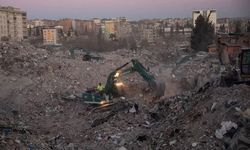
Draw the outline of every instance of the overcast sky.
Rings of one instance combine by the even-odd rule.
[[[29,19],[39,18],[50,19],[70,18],[81,19],[90,19],[95,17],[100,18],[110,18],[124,16],[131,20],[135,20],[149,18],[175,18],[192,17],[192,9],[205,9],[212,8],[217,10],[218,17],[250,17],[250,0],[0,0],[0,5],[5,6],[11,6],[18,7],[27,12]]]

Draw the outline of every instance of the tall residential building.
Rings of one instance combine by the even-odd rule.
[[[57,26],[59,27],[48,27],[43,29],[43,41],[44,45],[60,45],[59,42],[59,33],[58,31],[63,29],[63,27],[61,26]]]
[[[70,34],[68,33],[73,32],[74,20],[69,18],[65,19],[61,19],[57,21],[57,25],[59,26],[63,26],[63,32],[66,34]]]
[[[75,22],[75,28],[73,28],[74,30],[78,35],[82,35],[94,32],[95,31],[94,26],[94,24],[92,20],[82,20],[76,19]]]
[[[23,40],[23,38],[27,36],[27,16],[26,12],[22,11],[18,8],[10,7],[11,6],[5,7],[0,6],[0,36],[1,40],[4,36],[10,40],[19,41]]]
[[[116,33],[115,26],[115,21],[111,20],[106,20],[104,21],[103,21],[105,28],[107,34],[115,34]]]
[[[154,43],[159,36],[155,29],[151,29],[147,28],[149,29],[143,29],[141,35],[142,33],[141,38],[141,39],[145,39],[150,43]]]
[[[221,18],[217,19],[216,31],[223,33],[229,33],[229,18]]]
[[[216,27],[217,21],[217,13],[215,9],[210,9],[212,10],[194,10],[192,15],[193,19],[193,26],[195,26],[195,22],[198,16],[201,15],[205,17],[209,17],[209,21],[213,23],[211,24],[215,25],[213,26]],[[215,29],[216,31],[216,28]]]

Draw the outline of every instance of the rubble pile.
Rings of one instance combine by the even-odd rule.
[[[196,88],[203,88],[207,82],[211,83],[219,78],[215,74],[219,72],[221,67],[217,65],[217,59],[204,53],[199,53],[195,56],[179,64],[174,68],[166,68],[170,65],[163,65],[152,52],[145,50],[135,52],[128,50],[100,53],[102,60],[84,61],[80,58],[71,58],[67,52],[52,52],[42,49],[38,49],[26,43],[1,43],[0,56],[0,135],[0,149],[54,149],[58,150],[91,149],[115,149],[119,150],[142,149],[222,149],[230,148],[234,149],[249,146],[249,107],[250,88],[245,85],[235,85],[231,87],[222,87],[208,86],[203,90],[192,90]],[[170,97],[166,96],[157,100],[146,95],[150,92],[144,92],[139,89],[147,85],[137,73],[123,79],[133,86],[130,95],[113,99],[112,104],[106,107],[88,105],[80,101],[65,100],[60,96],[66,92],[80,93],[88,88],[96,85],[100,82],[105,83],[109,73],[118,67],[135,58],[139,59],[142,64],[149,67],[156,78],[160,78],[169,83],[169,77],[174,74],[175,78],[170,82],[183,82],[182,78],[186,78],[186,82],[193,86],[184,89],[189,91]],[[173,85],[169,84],[166,90],[170,91]]]
[[[157,134],[157,128],[155,136],[158,137],[160,132],[165,134],[162,139],[168,139],[171,146],[166,149],[227,149],[233,140],[233,136],[237,136],[237,134],[241,134],[241,130],[245,131],[244,135],[245,139],[250,139],[249,136],[250,130],[249,132],[248,126],[242,126],[241,120],[245,117],[238,112],[244,112],[249,109],[250,105],[249,100],[249,87],[245,85],[238,85],[229,88],[225,87],[211,88],[208,89],[203,93],[173,97],[167,101],[163,101],[159,103],[155,112],[162,115],[163,114],[165,115],[164,120],[164,125],[159,127],[159,133]],[[241,126],[240,129],[228,132],[231,128],[223,132],[225,137],[218,140],[217,135],[221,127],[221,124],[226,124],[223,122],[232,123],[233,127],[237,126],[237,127]],[[231,149],[235,149],[240,147],[239,142]],[[249,147],[249,142],[244,144]]]
[[[0,43],[0,65],[1,69],[5,71],[7,73],[12,73],[18,74],[27,75],[39,72],[42,70],[41,65],[42,62],[47,59],[48,55],[47,51],[43,49],[37,49],[34,47],[28,44],[22,43]]]
[[[194,55],[188,56],[187,56],[183,58],[177,62],[176,68],[173,69],[172,74],[174,80],[179,81],[184,91],[189,90],[196,90],[196,91],[203,87],[206,84],[214,85],[218,85],[220,82],[221,70],[221,66],[218,57],[214,55],[209,54],[205,52],[199,52]]]

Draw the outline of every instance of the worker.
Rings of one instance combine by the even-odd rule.
[[[104,94],[105,87],[104,86],[102,83],[99,83],[96,89],[99,94]]]

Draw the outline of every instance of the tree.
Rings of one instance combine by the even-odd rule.
[[[250,32],[250,21],[248,21],[246,30],[248,31],[246,32]]]
[[[238,19],[235,23],[235,33],[242,33],[242,29],[241,26],[242,22],[239,20]]]
[[[191,38],[191,47],[196,51],[206,51],[209,44],[212,44],[214,37],[214,27],[212,23],[212,22],[209,21],[209,16],[206,18],[201,15],[199,15],[195,22],[196,24],[192,31]]]
[[[176,23],[176,33],[179,33],[180,27],[179,23],[177,21]]]
[[[173,35],[174,31],[174,27],[173,24],[170,28],[170,35]]]

